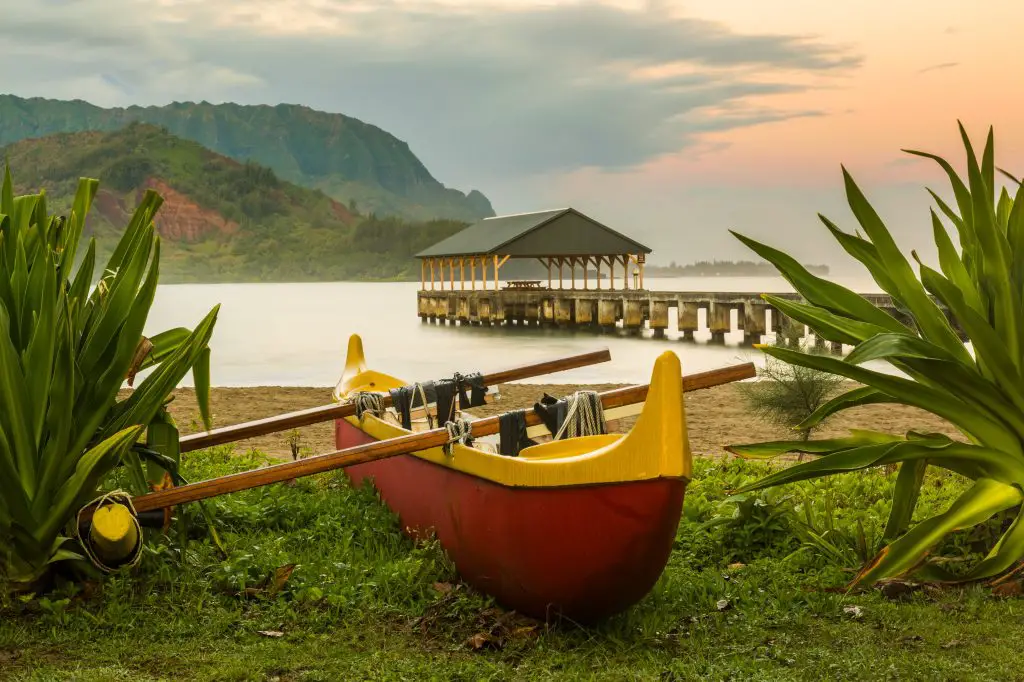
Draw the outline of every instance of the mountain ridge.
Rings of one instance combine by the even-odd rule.
[[[165,199],[154,221],[164,246],[161,268],[163,282],[324,281],[345,279],[378,280],[418,278],[419,270],[411,254],[466,227],[464,221],[438,220],[416,223],[359,214],[319,190],[302,187],[277,177],[273,170],[250,161],[244,163],[219,154],[157,126],[136,122],[110,132],[61,133],[28,139],[0,148],[0,156],[9,162],[17,193],[46,192],[47,200],[56,212],[69,210],[80,177],[95,177],[101,182],[85,227],[89,236],[96,236],[99,254],[109,253],[146,189],[155,190]]]
[[[109,132],[136,121],[164,127],[174,135],[198,143],[211,150],[239,161],[252,161],[272,169],[281,178],[312,189],[320,189],[332,197],[362,211],[419,220],[446,218],[468,222],[495,215],[489,200],[477,189],[465,193],[438,182],[406,143],[378,126],[344,114],[323,112],[302,104],[244,105],[231,102],[216,104],[206,101],[104,108],[81,99],[61,100],[39,97],[26,98],[0,93],[0,146],[57,133],[70,133],[94,130]]]

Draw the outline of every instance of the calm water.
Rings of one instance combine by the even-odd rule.
[[[457,372],[486,371],[608,347],[612,356],[611,362],[538,378],[534,382],[569,383],[648,382],[655,357],[669,349],[679,354],[686,374],[746,361],[760,362],[760,352],[739,346],[742,331],[726,337],[727,345],[706,345],[711,335],[705,329],[697,333],[695,342],[682,341],[675,329],[675,312],[670,312],[669,329],[664,339],[654,339],[648,330],[642,338],[578,331],[529,328],[454,326],[422,323],[416,315],[416,293],[420,283],[347,283],[171,285],[159,288],[146,332],[155,333],[175,326],[193,327],[217,302],[222,305],[212,341],[212,382],[218,386],[333,386],[340,375],[349,335],[360,334],[369,366],[410,381],[440,378]],[[677,278],[646,280],[650,289],[677,291],[783,292],[792,290],[782,278]],[[873,282],[842,281],[846,285],[862,292],[878,291]]]

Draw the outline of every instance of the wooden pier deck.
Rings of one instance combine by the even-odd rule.
[[[772,332],[792,342],[809,336],[807,328],[781,313],[762,299],[759,292],[681,292],[642,290],[597,290],[522,288],[516,287],[493,290],[419,290],[417,299],[418,316],[425,322],[470,325],[534,325],[564,327],[585,327],[608,331],[618,328],[637,333],[649,328],[657,337],[669,329],[671,310],[675,310],[675,327],[686,339],[702,329],[710,330],[712,342],[724,343],[725,335],[737,330],[744,331],[744,344],[758,343],[765,334]],[[898,319],[905,319],[887,294],[864,294],[866,298]],[[775,295],[793,300],[802,300],[798,294],[780,293]],[[815,339],[817,345],[824,345],[823,341]],[[840,350],[834,343],[832,350]]]

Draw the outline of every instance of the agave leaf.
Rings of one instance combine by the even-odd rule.
[[[145,427],[133,426],[122,430],[107,438],[86,453],[79,459],[73,475],[59,488],[53,500],[49,514],[36,532],[35,537],[42,541],[55,536],[74,510],[86,504],[94,493],[100,480],[131,445],[138,439]]]
[[[978,365],[1010,396],[1020,396],[1021,376],[1021,368],[1016,358],[1010,355],[1000,337],[984,318],[968,305],[960,291],[941,275],[927,266],[921,265],[922,279],[929,290],[947,305],[956,317],[973,344]],[[1024,406],[1024,404],[1014,399],[1015,404]]]
[[[952,504],[947,511],[919,523],[901,537],[886,547],[856,576],[851,585],[873,582],[883,578],[899,576],[913,569],[923,561],[928,551],[945,535],[955,530],[971,527],[985,521],[994,514],[1013,507],[1024,501],[1024,495],[1019,488],[988,478],[980,478]]]
[[[128,399],[119,404],[114,411],[112,420],[103,428],[103,433],[111,433],[128,425],[136,423],[148,424],[163,404],[164,400],[199,359],[204,349],[208,344],[219,309],[219,304],[204,318],[184,343],[180,345],[173,355],[160,364],[140,385]]]
[[[826,418],[846,409],[864,405],[888,403],[899,403],[893,397],[875,388],[868,386],[852,389],[829,400],[816,409],[802,422],[796,426],[797,430],[804,431],[817,426]]]
[[[741,445],[731,445],[725,448],[729,452],[741,457],[755,459],[766,459],[789,453],[824,454],[861,447],[867,445],[903,442],[904,438],[885,433],[869,431],[852,431],[850,436],[832,439],[776,441]]]
[[[882,221],[849,173],[843,167],[843,175],[849,204],[858,221],[875,247],[881,264],[888,272],[897,293],[894,297],[900,299],[912,313],[916,323],[924,337],[948,350],[965,361],[969,358],[963,344],[940,309],[928,295]]]
[[[786,362],[842,376],[883,391],[901,403],[918,407],[942,417],[985,445],[997,448],[1020,455],[1024,455],[1020,442],[1014,432],[988,414],[974,407],[955,396],[910,380],[870,370],[833,358],[807,354],[777,347],[764,347],[763,351]]]
[[[808,325],[816,334],[820,334],[823,339],[850,345],[854,345],[877,334],[887,332],[886,328],[834,314],[821,307],[793,301],[773,295],[765,294],[761,298],[787,316],[798,322]]]
[[[941,269],[946,276],[962,293],[967,304],[983,315],[986,309],[970,275],[956,251],[950,238],[945,228],[941,223],[937,215],[932,211],[933,234],[939,257]]]
[[[893,490],[892,503],[889,517],[882,537],[887,540],[893,539],[906,530],[909,526],[912,519],[912,515],[918,499],[921,487],[928,464],[927,460],[917,460],[901,463]]]
[[[205,429],[208,431],[213,429],[210,407],[210,392],[211,388],[210,365],[210,348],[207,346],[202,349],[192,368],[196,398]]]
[[[889,275],[875,245],[869,241],[858,236],[849,234],[840,229],[836,224],[822,214],[818,214],[819,218],[825,225],[847,253],[863,264],[868,270],[874,280],[882,289],[896,299],[900,299],[901,293],[896,283]]]
[[[840,285],[812,274],[793,258],[782,252],[755,241],[732,231],[734,236],[777,268],[782,276],[810,303],[842,316],[867,322],[891,331],[897,332],[908,330],[904,325],[863,297]]]
[[[31,439],[32,426],[26,410],[25,399],[27,392],[26,381],[17,350],[11,342],[10,323],[6,307],[0,303],[0,426],[7,435],[9,444],[14,453],[20,481],[23,488],[29,495],[35,490],[36,480],[35,444]]]
[[[77,254],[77,250],[84,227],[85,221],[98,190],[99,182],[94,179],[80,178],[66,227],[66,237],[61,257],[61,272],[69,272]],[[91,265],[89,269],[90,275],[95,265]]]

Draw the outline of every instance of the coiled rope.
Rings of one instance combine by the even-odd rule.
[[[74,534],[75,538],[92,564],[104,572],[109,573],[122,568],[131,568],[137,565],[141,559],[143,550],[142,529],[137,516],[137,512],[132,502],[132,496],[127,492],[120,490],[114,490],[103,495],[80,509],[76,517],[74,528]],[[135,527],[138,540],[133,556],[128,560],[117,566],[112,567],[107,565],[92,551],[90,539],[81,537],[82,516],[86,509],[94,506],[97,511],[106,503],[118,503],[127,507],[131,514],[132,522]]]
[[[364,413],[370,413],[372,416],[379,417],[383,416],[384,410],[381,394],[372,392],[356,392],[350,401],[355,404],[356,414],[357,418],[362,421]]]
[[[443,450],[447,456],[452,456],[453,452],[453,445],[456,443],[466,446],[470,444],[471,440],[471,422],[460,416],[454,420],[444,424],[448,434],[448,442],[444,445]]]
[[[605,433],[604,424],[603,406],[597,391],[576,391],[567,399],[568,405],[565,419],[557,433],[553,436],[553,440],[601,434]]]

